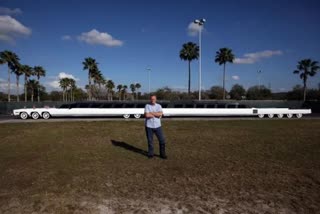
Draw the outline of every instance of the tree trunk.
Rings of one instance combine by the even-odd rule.
[[[12,101],[11,100],[10,93],[10,89],[11,85],[10,80],[11,72],[10,74],[10,69],[8,66],[8,102]]]
[[[34,99],[34,88],[31,88],[32,92],[31,90],[31,102],[35,101],[34,100],[33,97]]]
[[[91,78],[90,71],[89,69],[88,74],[89,88],[88,92],[89,90],[89,100],[91,100],[92,93],[91,82]]]
[[[190,91],[191,81],[191,68],[190,67],[191,61],[188,61],[188,70],[189,68],[188,73],[188,95],[190,95]]]
[[[223,100],[225,100],[225,69],[226,63],[224,63],[224,67],[223,76]]]
[[[38,93],[38,102],[40,102],[40,79],[38,76],[38,85],[37,89]]]
[[[25,97],[25,102],[27,102],[27,77],[25,74],[25,81],[24,85]]]
[[[303,95],[303,101],[306,101],[306,93],[307,89],[306,82],[307,80],[305,76],[304,78],[304,82]]]
[[[19,96],[19,75],[16,75],[16,79],[17,93],[17,102],[19,102],[20,101]]]

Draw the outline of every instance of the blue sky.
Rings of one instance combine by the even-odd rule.
[[[320,14],[320,3],[316,0],[280,0],[276,2],[267,0],[256,1],[252,0],[209,1],[145,1],[103,1],[93,0],[89,1],[73,0],[0,0],[0,50],[10,49],[19,55],[23,64],[44,66],[48,74],[42,81],[49,91],[53,89],[59,77],[72,75],[82,88],[87,82],[87,74],[82,68],[82,62],[85,57],[94,57],[99,63],[100,69],[106,78],[111,79],[117,84],[128,84],[138,82],[142,83],[142,91],[148,91],[148,78],[146,68],[151,67],[152,90],[165,86],[181,90],[187,89],[187,62],[181,61],[178,54],[183,43],[190,41],[198,43],[198,35],[189,26],[195,18],[207,18],[202,37],[202,71],[203,87],[207,89],[214,85],[222,85],[222,67],[214,62],[215,53],[219,48],[227,47],[232,49],[237,59],[235,63],[227,65],[227,90],[236,82],[247,87],[258,84],[257,70],[261,70],[261,82],[275,91],[286,91],[302,81],[292,73],[299,60],[306,58],[320,61],[320,30],[319,26]],[[198,89],[198,61],[193,61],[192,66],[192,89]],[[6,87],[3,83],[7,78],[6,67],[1,65],[0,70],[2,90]],[[317,87],[320,82],[320,73],[308,81],[311,87]]]

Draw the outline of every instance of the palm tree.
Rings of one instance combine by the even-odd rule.
[[[123,87],[120,83],[118,86],[117,84],[118,96],[119,100],[121,100],[121,91]]]
[[[20,102],[20,98],[19,87],[19,80],[20,76],[24,74],[23,71],[22,67],[23,68],[21,65],[18,65],[15,71],[14,72],[16,76],[16,90],[17,102]]]
[[[220,50],[216,52],[215,62],[220,64],[221,66],[223,63],[224,68],[223,69],[223,99],[225,99],[225,71],[226,63],[228,62],[233,63],[235,57],[233,53],[232,54],[232,49],[226,48],[220,48]]]
[[[137,90],[137,98],[138,100],[139,90],[141,88],[141,84],[140,83],[136,83],[135,86]]]
[[[8,102],[12,101],[11,100],[10,95],[10,90],[11,84],[10,80],[11,72],[13,72],[17,67],[19,63],[19,57],[14,53],[10,51],[6,50],[2,52],[0,52],[0,54],[1,64],[5,64],[5,62],[8,66],[8,98]]]
[[[44,77],[46,74],[46,72],[44,68],[40,66],[36,66],[32,69],[34,70],[34,75],[37,76],[37,80],[39,84],[38,85],[38,89],[37,87],[38,93],[38,102],[40,102],[40,92],[39,94],[40,90],[40,77]]]
[[[132,97],[134,100],[134,96],[135,94],[136,88],[135,84],[130,84],[130,88],[132,93]]]
[[[34,91],[37,87],[39,90],[39,82],[36,80],[29,80],[27,83],[27,89],[28,87],[31,91],[31,102],[33,102],[34,96]]]
[[[108,80],[106,83],[107,92],[108,96],[108,100],[112,100],[113,89],[115,88],[115,84],[114,83],[112,80]]]
[[[63,92],[63,101],[67,101],[66,91],[68,87],[69,83],[69,78],[61,78],[59,81],[59,86],[62,88]]]
[[[122,90],[123,96],[123,100],[126,100],[126,95],[128,87],[127,85],[123,85]]]
[[[191,69],[190,65],[192,60],[198,59],[199,55],[199,47],[197,44],[190,42],[183,44],[183,46],[181,50],[179,55],[181,60],[188,61],[188,66],[189,70],[188,77],[188,95],[190,95],[191,77]]]
[[[84,67],[83,66],[83,70],[88,70],[88,74],[89,90],[89,100],[93,99],[92,98],[91,83],[92,74],[95,70],[99,70],[97,68],[98,64],[95,59],[94,59],[90,57],[86,58],[85,58],[83,63],[82,63]]]
[[[303,81],[303,101],[307,100],[306,99],[307,86],[307,82],[308,76],[314,76],[316,73],[320,68],[317,61],[313,61],[310,59],[304,59],[300,61],[299,61],[297,66],[297,70],[296,70],[292,73],[296,74],[300,74],[300,77]]]
[[[33,75],[33,68],[27,65],[22,65],[22,68],[21,69],[25,77],[24,78],[24,88],[25,98],[25,102],[27,102],[27,85],[29,77]]]

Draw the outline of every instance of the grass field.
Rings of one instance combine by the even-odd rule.
[[[143,121],[38,123],[6,124],[0,125],[0,213],[181,213],[317,213],[320,209],[320,120],[266,120],[262,121],[164,121],[163,125],[167,143],[168,160],[163,160],[157,157],[150,160],[145,156],[147,147],[144,132]]]

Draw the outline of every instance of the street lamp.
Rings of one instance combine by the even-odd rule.
[[[201,68],[202,70],[201,63],[201,34],[203,26],[206,21],[206,19],[202,18],[202,19],[198,20],[200,19],[193,20],[195,21],[193,22],[199,26],[199,100],[201,100],[201,81],[202,83],[201,76]]]
[[[150,75],[151,69],[149,66],[146,70],[148,71],[148,75],[149,87],[149,95],[151,93],[150,86]]]

